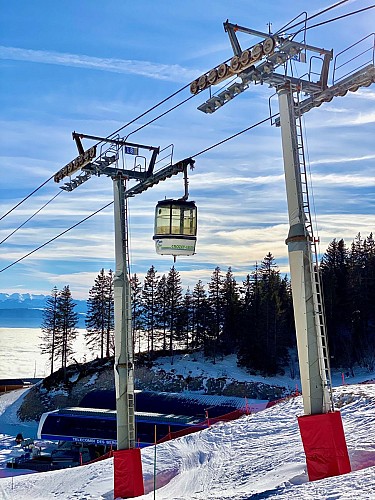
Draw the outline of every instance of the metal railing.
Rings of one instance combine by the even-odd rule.
[[[375,33],[372,33],[353,44],[337,54],[334,59],[332,82],[332,86],[349,75],[372,63],[374,66],[375,60]],[[343,59],[344,57],[348,57],[348,59]]]

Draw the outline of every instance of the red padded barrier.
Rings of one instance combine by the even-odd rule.
[[[322,414],[297,417],[306,458],[308,476],[311,481],[348,473],[351,469],[345,438],[340,412],[336,411]]]
[[[141,454],[139,448],[133,448],[135,449],[113,451],[114,459],[114,498],[133,498],[144,494],[144,488],[142,470]]]

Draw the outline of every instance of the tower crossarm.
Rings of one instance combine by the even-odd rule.
[[[277,34],[273,35],[230,23],[227,20],[224,24],[224,29],[228,34],[234,54],[231,59],[223,62],[200,76],[190,84],[190,90],[192,94],[197,94],[213,85],[217,85],[229,78],[239,77],[244,84],[250,81],[254,83],[274,83],[269,81],[274,74],[278,84],[278,79],[286,75],[275,75],[275,69],[283,65],[291,59],[302,62],[306,62],[306,52],[314,52],[318,58],[323,60],[318,82],[313,83],[309,77],[304,84],[308,87],[312,85],[311,90],[325,89],[327,85],[329,64],[333,57],[333,51],[299,42],[295,40],[293,36],[281,36]],[[259,42],[252,46],[242,50],[236,34],[238,31],[261,38]],[[224,92],[219,100],[216,107],[220,107],[224,102],[234,97],[238,92]],[[210,113],[215,111],[209,102],[209,107],[199,106],[199,110]]]
[[[349,92],[356,92],[361,87],[368,87],[373,83],[375,83],[375,68],[374,64],[370,64],[359,70],[324,90],[317,92],[313,92],[306,98],[300,101],[296,112],[298,117],[314,108],[318,107],[325,102],[330,102],[335,97],[344,96]],[[280,125],[280,119],[278,116],[275,120],[276,127]],[[292,84],[296,82],[291,82]]]
[[[189,165],[191,169],[193,169],[195,161],[190,158],[187,158],[176,163],[163,168],[153,174],[126,191],[124,196],[127,198],[132,197],[142,192],[176,174],[184,172]]]

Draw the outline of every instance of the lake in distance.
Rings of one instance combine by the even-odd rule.
[[[40,328],[14,328],[2,327],[0,330],[0,379],[15,378],[44,378],[50,374],[50,364],[47,354],[41,354],[40,346],[42,333]],[[77,337],[73,347],[76,354],[72,356],[79,362],[83,360],[86,354],[87,361],[93,359],[94,355],[90,353],[85,343],[84,336],[85,329],[79,329]],[[54,370],[59,368],[59,361],[55,361]]]

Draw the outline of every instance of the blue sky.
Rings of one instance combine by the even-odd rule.
[[[205,72],[234,55],[223,27],[224,20],[266,32],[270,21],[274,32],[303,11],[311,15],[334,3],[322,1],[309,2],[201,1],[178,2],[170,0],[150,1],[90,0],[49,2],[1,1],[0,34],[0,129],[0,217],[78,154],[71,136],[72,131],[106,136]],[[196,169],[190,173],[190,199],[195,200],[199,211],[197,255],[178,259],[176,266],[186,287],[201,279],[207,283],[215,266],[232,267],[239,282],[271,251],[283,273],[288,271],[286,238],[288,226],[280,130],[266,123],[196,158]],[[374,230],[375,156],[375,85],[333,100],[306,114],[304,118],[307,152],[312,178],[316,214],[322,253],[333,238],[344,238],[348,245],[358,231],[365,236]],[[23,261],[0,274],[0,292],[18,292],[49,293],[52,287],[70,284],[75,298],[85,298],[100,268],[114,268],[113,212],[111,207]],[[130,137],[130,141],[162,147],[174,144],[174,162],[192,155],[269,116],[269,97],[275,92],[266,85],[253,86],[210,116],[196,109],[208,96],[206,91]],[[0,269],[8,265],[112,200],[112,183],[108,177],[92,179],[71,193],[64,192],[20,230],[0,246]],[[129,201],[132,270],[142,277],[153,263],[160,274],[168,272],[173,258],[156,256],[152,239],[155,202],[166,197],[180,197],[183,193],[182,176],[176,176]],[[375,9],[307,31],[307,43],[339,52],[373,31],[375,15]],[[58,192],[59,186],[52,181],[0,222],[0,241]],[[371,5],[367,0],[349,2],[313,20],[312,24]],[[124,136],[190,95],[188,90],[124,130]],[[248,35],[239,35],[241,46],[246,48],[261,40]],[[305,65],[297,65],[300,74],[308,71]],[[277,111],[277,99],[272,97],[272,109]]]

